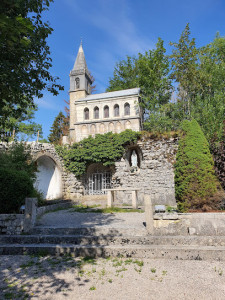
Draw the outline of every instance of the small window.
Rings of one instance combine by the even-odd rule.
[[[108,118],[109,116],[109,108],[110,107],[106,106],[104,108],[104,118]]]
[[[125,103],[124,108],[124,115],[130,115],[130,104],[129,103]]]
[[[114,106],[114,115],[115,117],[119,116],[119,105],[117,104],[115,105]]]
[[[80,79],[78,77],[75,79],[76,85],[76,89],[79,89],[80,87]]]
[[[89,120],[89,110],[90,109],[86,108],[84,110],[84,118],[85,120]]]
[[[99,119],[99,109],[100,108],[96,107],[94,109],[94,117],[95,119]]]

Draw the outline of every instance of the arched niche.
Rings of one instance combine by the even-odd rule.
[[[143,159],[142,151],[141,150],[139,146],[135,145],[136,146],[129,147],[126,152],[126,162],[128,169],[130,169],[132,171],[138,171],[141,167],[141,163]],[[134,165],[135,159],[131,159],[134,158],[134,153],[136,156],[136,165]]]
[[[125,124],[125,129],[131,129],[131,122],[130,121],[126,121]]]
[[[111,123],[109,123],[109,132],[115,133],[114,132],[114,125],[111,121]]]
[[[62,188],[62,178],[61,171],[59,167],[56,163],[50,156],[46,155],[41,155],[36,159],[37,169],[35,186],[43,195],[44,199],[49,200],[59,199],[63,197]]]
[[[105,131],[105,127],[103,123],[101,123],[99,127],[99,131],[102,135]]]

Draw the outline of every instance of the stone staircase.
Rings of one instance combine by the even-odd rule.
[[[225,261],[225,236],[152,236],[148,235],[145,229],[123,228],[117,228],[96,226],[95,228],[82,227],[78,228],[49,227],[37,226],[33,230],[29,235],[0,235],[0,255],[34,254],[45,255],[45,254],[58,255],[71,254],[75,256],[105,257],[110,256],[117,256],[143,258],[160,258],[171,259],[194,260],[221,260]]]

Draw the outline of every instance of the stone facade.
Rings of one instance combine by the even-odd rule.
[[[92,80],[89,72],[87,66],[82,46],[81,43],[73,69],[70,73],[70,89],[69,93],[70,97],[70,143],[78,142],[90,135],[94,136],[99,133],[114,132],[118,133],[126,129],[131,129],[135,131],[140,131],[142,122],[142,112],[139,106],[140,94],[140,88],[90,95]]]
[[[76,122],[74,124],[76,139],[77,142],[90,135],[94,136],[97,132],[101,134],[108,132],[119,133],[127,129],[132,129],[133,131],[137,131],[141,130],[141,116],[139,108],[137,104],[139,100],[139,89],[131,89],[127,90],[107,93],[91,95],[74,101],[75,115]],[[118,116],[117,113],[116,108],[118,111]],[[96,109],[98,111],[96,114]]]
[[[170,139],[165,139],[157,140],[147,139],[139,141],[137,145],[134,145],[127,149],[125,157],[115,164],[115,172],[113,175],[113,187],[131,188],[133,187],[141,189],[138,193],[138,203],[143,205],[144,199],[144,194],[150,194],[153,205],[162,204],[176,206],[175,196],[174,173],[173,165],[175,161],[176,152],[178,146],[177,139],[172,138]],[[138,169],[133,172],[132,168],[131,168],[129,159],[132,149],[136,149],[140,160]],[[124,203],[131,203],[131,194],[124,195],[124,192],[117,192],[118,201]]]

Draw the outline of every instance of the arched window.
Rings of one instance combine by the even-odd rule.
[[[130,115],[130,104],[129,103],[125,103],[124,106],[124,115]]]
[[[97,119],[99,118],[99,109],[100,108],[96,107],[94,109],[94,118]]]
[[[109,108],[110,107],[106,106],[104,108],[104,118],[108,118],[109,116]]]
[[[84,110],[84,118],[85,120],[89,120],[89,110],[90,109],[86,108]]]
[[[76,85],[76,89],[79,89],[80,87],[80,79],[78,77],[75,79]]]
[[[119,105],[117,104],[115,105],[114,106],[114,115],[115,117],[119,116]]]

